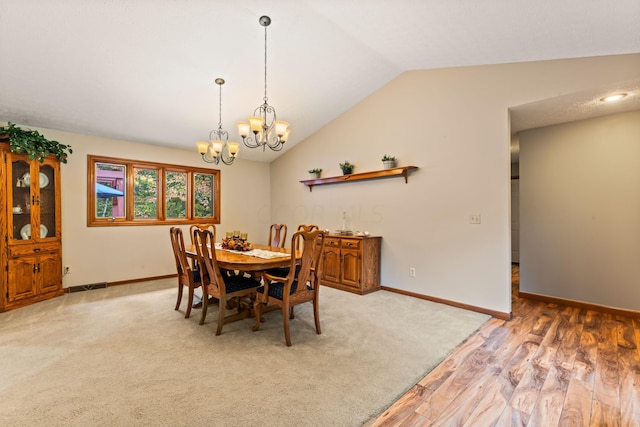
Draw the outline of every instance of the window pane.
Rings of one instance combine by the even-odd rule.
[[[194,217],[203,218],[208,218],[213,217],[214,199],[214,176],[211,174],[206,174],[194,173],[194,211],[195,209]]]
[[[187,173],[181,172],[166,172],[166,218],[186,218],[187,214]]]
[[[105,163],[96,163],[96,194],[96,217],[100,218],[105,217],[123,218],[125,215],[125,181],[126,167],[125,165]]]
[[[158,219],[158,170],[154,169],[146,169],[134,168],[134,217],[142,219]]]

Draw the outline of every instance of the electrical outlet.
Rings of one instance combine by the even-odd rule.
[[[411,277],[415,277],[416,275],[416,269],[412,267],[410,267],[409,270],[409,276]]]
[[[471,215],[470,216],[470,224],[480,224],[481,222],[481,215],[479,214],[473,214]]]
[[[70,274],[70,266],[64,266],[63,273],[65,275]]]

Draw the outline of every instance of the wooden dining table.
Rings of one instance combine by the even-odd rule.
[[[268,269],[282,267],[289,267],[291,262],[290,249],[286,248],[273,247],[265,245],[253,244],[252,247],[258,250],[287,254],[287,256],[268,258],[263,258],[235,251],[231,251],[217,248],[215,250],[216,258],[219,268],[227,270],[234,270],[242,272],[251,272],[264,271]],[[185,248],[188,256],[195,259],[197,255],[195,245],[190,245]],[[301,251],[296,250],[296,259],[301,258]]]
[[[218,248],[215,249],[216,260],[218,264],[218,268],[235,271],[242,273],[254,273],[280,267],[290,267],[291,260],[290,249],[285,248],[273,247],[266,245],[252,244],[253,249],[287,254],[287,256],[268,258],[263,258],[240,252],[227,250]],[[190,245],[185,248],[186,255],[194,260],[198,257],[197,256],[195,245]],[[252,307],[250,307],[243,315],[238,317],[238,319],[249,317],[253,315]],[[194,298],[193,308],[200,308],[201,304],[200,298],[196,295]],[[262,311],[267,312],[279,308],[275,305]],[[296,259],[300,259],[302,255],[302,251],[296,250]]]

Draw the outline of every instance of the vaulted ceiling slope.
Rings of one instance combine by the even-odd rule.
[[[267,2],[259,0],[153,0],[130,1],[98,0],[0,0],[0,122],[12,121],[18,124],[196,150],[194,141],[205,140],[218,123],[218,88],[213,81],[217,76],[226,79],[222,94],[222,123],[234,140],[239,140],[235,123],[248,117],[261,102],[264,94],[264,30],[257,21],[261,15],[269,15],[273,22],[268,28],[268,97],[280,119],[289,121],[293,130],[287,149],[307,137],[406,70],[412,70],[633,53],[640,53],[640,0],[559,0],[368,0],[282,0]],[[240,158],[270,162],[280,153],[243,148]]]

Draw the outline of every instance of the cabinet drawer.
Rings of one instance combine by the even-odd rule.
[[[339,248],[340,246],[340,239],[338,238],[325,237],[325,247],[330,247]]]
[[[341,247],[347,249],[355,249],[359,250],[360,248],[360,240],[358,239],[343,239],[345,238],[341,239],[342,242]]]
[[[19,245],[9,246],[8,255],[12,258],[23,256],[36,255],[46,253],[50,253],[54,252],[59,251],[59,243],[45,243],[43,244]]]

